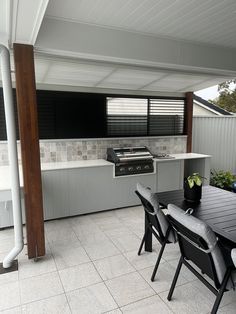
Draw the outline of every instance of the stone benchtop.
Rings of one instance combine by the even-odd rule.
[[[76,161],[58,162],[42,163],[41,168],[42,172],[47,171],[68,169],[79,168],[94,167],[109,166],[113,166],[113,163],[109,162],[104,159],[96,159],[92,160],[80,160]],[[0,166],[0,191],[9,191],[11,186],[10,177],[10,171],[9,166]],[[201,158],[209,158],[212,156],[203,154],[189,153],[183,153],[181,154],[171,154],[170,156],[175,157],[172,159],[159,159],[155,158],[154,161],[159,162],[164,162],[176,160],[196,159]],[[23,184],[22,170],[20,165],[19,169],[20,177],[20,185],[22,188]]]

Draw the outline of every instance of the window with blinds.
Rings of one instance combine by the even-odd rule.
[[[107,98],[107,130],[108,136],[137,136],[160,135],[180,135],[184,133],[184,114],[185,106],[184,99],[144,98],[115,98]]]
[[[141,136],[147,134],[147,129],[148,107],[148,100],[139,98],[107,98],[107,136]]]
[[[149,135],[180,135],[184,133],[184,116],[185,104],[183,99],[149,99],[149,124],[148,131]]]

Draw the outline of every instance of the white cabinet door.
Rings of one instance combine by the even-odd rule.
[[[88,168],[84,168],[72,169],[68,170],[68,181],[69,201],[70,215],[76,215],[98,211],[108,209],[112,202],[112,198],[110,190],[110,181],[112,178],[112,167],[92,167]]]
[[[181,189],[183,188],[183,184],[184,162],[182,161],[174,161],[170,160],[172,161],[158,162],[157,163],[157,192],[162,192],[174,190]]]
[[[44,211],[44,219],[50,219],[62,217],[69,216],[68,195],[68,172],[65,168],[65,170],[59,170],[43,171],[42,174],[43,199]]]

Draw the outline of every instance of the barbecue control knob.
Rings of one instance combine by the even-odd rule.
[[[121,172],[125,171],[125,167],[121,167],[120,170]]]
[[[145,169],[149,169],[150,168],[149,165],[145,165],[144,168]]]
[[[137,166],[136,168],[137,170],[141,170],[141,166]]]
[[[129,172],[130,171],[133,171],[135,169],[132,167],[128,167]]]

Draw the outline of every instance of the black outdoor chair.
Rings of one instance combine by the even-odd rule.
[[[140,247],[138,251],[138,255],[140,255],[147,236],[148,230],[152,233],[161,245],[161,247],[155,266],[151,277],[151,281],[154,281],[157,270],[163,253],[165,248],[166,244],[176,242],[176,238],[172,228],[162,211],[159,205],[156,194],[152,193],[152,192],[149,188],[145,187],[139,183],[137,185],[137,189],[135,192],[139,197],[144,208],[145,214],[145,218],[148,223]]]
[[[224,248],[222,244],[210,227],[203,221],[185,212],[181,209],[174,205],[170,204],[169,203],[167,213],[167,218],[175,230],[177,234],[181,255],[173,280],[167,299],[171,300],[180,271],[183,264],[209,289],[217,296],[211,312],[213,314],[217,313],[218,308],[225,291],[229,290],[234,287],[235,279],[235,268],[230,257],[230,250]],[[209,281],[202,276],[205,274],[214,281],[214,287]],[[200,269],[200,272],[195,269],[189,262],[190,261]]]

